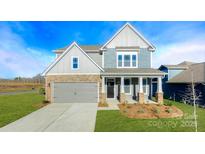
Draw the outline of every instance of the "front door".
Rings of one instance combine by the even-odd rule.
[[[114,98],[114,79],[108,79],[107,82],[107,98]]]

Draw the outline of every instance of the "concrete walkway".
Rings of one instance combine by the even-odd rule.
[[[22,118],[4,127],[0,128],[1,133],[2,132],[93,132],[95,127],[95,123],[97,110],[97,103],[61,103],[53,103]]]

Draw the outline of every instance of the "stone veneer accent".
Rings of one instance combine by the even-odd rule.
[[[126,97],[125,93],[120,93],[120,103],[125,103]]]
[[[51,101],[52,103],[51,94],[51,83],[54,82],[98,82],[100,86],[99,87],[99,91],[101,91],[101,80],[100,75],[49,75],[45,77],[45,84],[46,96],[46,100]],[[98,94],[100,95],[99,98],[103,97],[101,95],[101,93]]]
[[[138,101],[140,104],[144,104],[144,93],[138,93]]]
[[[156,93],[156,99],[157,103],[162,104],[163,104],[163,93]]]
[[[100,102],[98,102],[104,104],[107,103],[106,100],[106,93],[101,93],[100,96]]]

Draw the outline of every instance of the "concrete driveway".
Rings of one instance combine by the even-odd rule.
[[[4,127],[0,128],[1,133],[2,132],[93,132],[95,127],[96,116],[97,110],[97,103],[53,103],[34,112],[8,125]]]

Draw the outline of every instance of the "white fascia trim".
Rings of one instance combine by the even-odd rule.
[[[88,54],[80,48],[76,42],[73,42],[59,57],[55,59],[53,63],[50,64],[48,68],[44,71],[43,70],[42,76],[45,76],[48,71],[53,67],[55,66],[57,62],[61,60],[72,47],[75,46],[79,48],[93,63],[102,71],[104,71],[98,64],[94,62],[90,56],[88,56]]]
[[[130,73],[132,74],[126,73],[101,73],[101,75],[157,75],[164,76],[164,73]]]
[[[104,50],[104,49],[107,45],[109,43],[123,30],[126,26],[129,26],[135,33],[141,37],[141,39],[143,39],[148,45],[152,47],[153,48],[149,50],[154,51],[156,49],[154,45],[150,43],[147,39],[146,40],[144,36],[143,38],[143,35],[138,32],[131,24],[127,22],[124,26],[123,26],[115,33],[113,37],[111,37],[111,39],[106,42],[100,49],[100,50]]]
[[[100,73],[49,73],[51,74],[46,74],[46,76],[58,75],[62,76],[60,75],[100,75]]]
[[[102,51],[102,66],[104,69],[104,51]]]
[[[116,49],[116,51],[126,51],[139,52],[141,50],[139,49],[131,49],[127,48],[129,49]]]
[[[150,52],[151,56],[150,54],[150,59],[151,67],[151,69],[153,65],[152,64],[152,60],[153,56],[151,55],[154,53]]]
[[[133,76],[135,75],[109,75],[111,76],[107,75],[102,75],[103,77],[108,78],[117,78],[122,77],[127,78],[125,77],[132,78],[140,78],[138,77],[147,78],[157,78],[160,76],[155,75],[151,76],[141,75],[135,76],[137,75]]]

